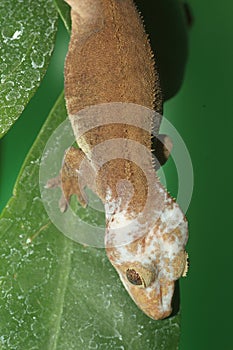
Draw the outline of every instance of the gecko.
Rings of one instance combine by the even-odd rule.
[[[161,118],[145,111],[153,111],[162,114],[163,101],[158,72],[154,56],[140,15],[132,0],[65,0],[71,7],[72,29],[68,52],[66,57],[64,74],[65,80],[65,97],[68,114],[79,148],[72,147],[66,152],[59,177],[48,181],[48,188],[59,186],[63,189],[60,203],[62,213],[66,210],[71,196],[75,194],[82,206],[86,207],[87,201],[84,191],[85,186],[90,187],[97,194],[104,204],[106,214],[105,249],[110,262],[116,270],[125,288],[138,307],[149,317],[156,320],[168,317],[172,312],[172,300],[176,281],[187,273],[187,255],[185,248],[188,237],[188,223],[179,206],[163,186],[157,176],[151,148],[151,136],[155,124],[159,127]],[[109,105],[109,109],[101,115],[98,125],[81,134],[79,132],[86,119],[79,117],[80,111],[92,106],[101,106],[102,104]],[[104,144],[102,154],[110,154],[109,159],[98,166],[97,161],[92,155],[92,150],[100,144]],[[122,157],[114,157],[111,153],[111,149],[122,146]],[[133,123],[121,116],[125,109]],[[168,157],[169,147],[164,146],[164,152]],[[118,113],[113,109],[119,104]],[[112,140],[111,147],[108,147],[108,140]],[[81,169],[84,159],[86,165]],[[134,145],[139,144],[138,150]],[[143,106],[135,109],[134,106]],[[139,166],[142,162],[144,167]]]

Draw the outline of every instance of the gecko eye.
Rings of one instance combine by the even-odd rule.
[[[137,272],[133,269],[127,269],[126,274],[126,276],[129,282],[134,285],[143,285],[142,279],[139,274],[138,272]]]
[[[140,287],[145,288],[149,286],[155,279],[156,276],[155,271],[152,270],[148,268],[146,268],[142,266],[138,266],[137,269],[131,268],[127,269],[126,272],[126,276],[129,282],[134,285]]]

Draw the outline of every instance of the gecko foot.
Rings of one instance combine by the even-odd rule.
[[[87,204],[87,198],[84,191],[86,184],[82,175],[80,169],[81,164],[85,157],[85,155],[81,149],[77,149],[71,146],[66,152],[64,156],[62,167],[59,175],[52,179],[48,180],[47,185],[46,183],[46,188],[51,188],[60,187],[62,190],[62,194],[59,203],[59,205],[61,212],[65,212],[67,210],[70,199],[73,194],[75,194],[80,204],[85,208]]]
[[[156,171],[162,166],[164,165],[169,157],[170,154],[173,146],[172,142],[169,136],[168,135],[160,134],[159,133],[158,137],[152,139],[152,149],[154,149],[153,153],[155,157],[154,166]]]

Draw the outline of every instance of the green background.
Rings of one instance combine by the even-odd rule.
[[[194,18],[194,23],[189,35],[190,45],[188,62],[184,81],[181,89],[177,95],[165,104],[165,115],[177,129],[188,147],[193,162],[195,179],[193,198],[187,214],[190,225],[190,236],[188,246],[191,264],[188,277],[181,281],[182,321],[182,334],[180,350],[219,349],[229,350],[233,348],[232,331],[233,294],[232,267],[233,254],[232,205],[233,192],[231,182],[232,178],[233,114],[232,82],[233,78],[233,23],[232,18],[233,4],[230,0],[220,3],[216,1],[206,2],[199,0],[189,0]],[[11,195],[18,172],[27,153],[63,86],[62,68],[67,47],[68,36],[61,24],[55,52],[47,74],[35,96],[31,101],[22,116],[1,142],[1,209]],[[145,6],[152,6],[148,0]],[[167,24],[164,18],[165,28]],[[149,33],[153,38],[153,32]]]

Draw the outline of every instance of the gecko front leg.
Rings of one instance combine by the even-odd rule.
[[[87,159],[86,156],[82,150],[72,147],[70,147],[66,152],[64,156],[63,161],[62,167],[59,175],[54,178],[49,180],[46,185],[47,188],[61,187],[62,193],[59,203],[59,205],[61,212],[65,212],[69,204],[70,199],[72,195],[76,195],[79,202],[83,207],[86,207],[88,202],[84,189],[86,186],[94,190],[94,174],[93,169],[90,163]]]

